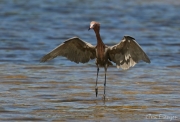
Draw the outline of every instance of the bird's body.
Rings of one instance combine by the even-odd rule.
[[[109,59],[108,55],[108,51],[109,47],[105,45],[101,39],[100,35],[97,33],[96,32],[97,44],[95,48],[96,52],[96,65],[99,66],[97,65],[104,67],[106,65],[112,65],[112,63],[107,59]]]
[[[96,95],[97,97],[98,92],[97,83],[98,77],[99,67],[104,67],[105,71],[104,93],[104,100],[105,98],[106,78],[106,74],[108,66],[112,65],[111,61],[117,64],[117,68],[128,69],[133,66],[141,60],[146,61],[144,62],[150,63],[150,61],[148,57],[138,44],[133,37],[128,36],[124,36],[124,37],[121,42],[113,46],[106,46],[103,42],[100,35],[99,30],[100,32],[100,25],[98,22],[92,21],[90,24],[90,28],[88,29],[93,29],[96,35],[97,41],[97,45],[95,46],[91,45],[91,44],[84,41],[77,37],[74,37],[69,39],[63,43],[61,44],[49,53],[43,57],[42,56],[41,62],[45,62],[54,58],[58,56],[63,56],[72,61],[77,63],[81,62],[82,63],[86,63],[91,59],[96,59],[97,70],[96,87],[95,86]]]

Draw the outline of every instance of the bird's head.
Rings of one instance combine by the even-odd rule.
[[[90,24],[90,26],[88,30],[93,29],[95,30],[93,31],[98,30],[99,32],[100,25],[101,24],[95,21],[92,21]]]

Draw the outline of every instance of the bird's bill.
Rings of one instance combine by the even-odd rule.
[[[92,23],[91,21],[90,26],[88,30],[93,29],[94,29],[94,22]]]

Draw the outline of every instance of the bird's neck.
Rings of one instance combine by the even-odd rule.
[[[101,38],[99,31],[95,31],[97,40],[97,45],[104,45],[104,44]]]
[[[97,54],[99,59],[102,60],[103,60],[104,56],[105,46],[103,42],[99,33],[99,31],[95,31],[97,40]]]

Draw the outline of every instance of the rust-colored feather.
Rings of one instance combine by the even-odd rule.
[[[104,57],[105,48],[105,45],[103,43],[99,43],[97,46],[98,59],[99,57],[102,61]]]

